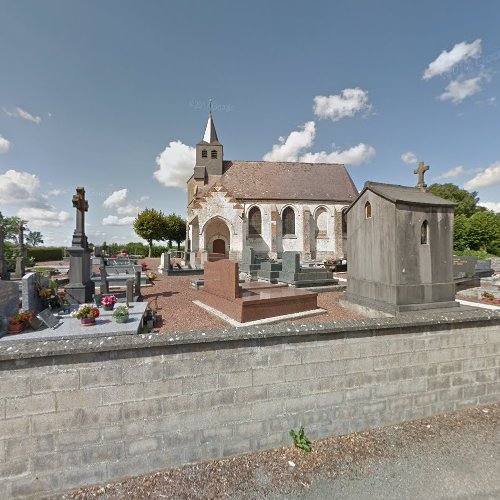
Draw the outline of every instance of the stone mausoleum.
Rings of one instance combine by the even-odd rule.
[[[252,246],[256,255],[262,258],[280,259],[284,251],[299,251],[302,261],[341,257],[345,256],[342,241],[342,210],[353,202],[358,192],[344,165],[339,164],[251,161],[229,161],[224,159],[223,146],[218,139],[211,112],[202,141],[196,147],[196,163],[192,177],[187,181],[188,199],[188,215],[187,244],[190,251],[195,253],[197,263],[224,258],[240,260],[244,248]]]
[[[416,188],[389,184],[367,182],[359,196],[346,211],[347,225],[349,276],[345,300],[349,303],[392,314],[408,311],[456,306],[452,264],[454,204],[425,191],[422,169],[428,169],[422,163],[416,173],[420,172],[420,181]]]

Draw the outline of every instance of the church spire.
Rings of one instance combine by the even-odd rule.
[[[211,144],[220,144],[218,140],[218,139],[213,119],[211,109],[209,115],[209,116],[205,132],[202,141]]]

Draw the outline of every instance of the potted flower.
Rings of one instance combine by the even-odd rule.
[[[8,333],[14,334],[22,332],[26,327],[27,323],[32,319],[32,313],[29,311],[20,311],[19,313],[11,317],[9,322]]]
[[[113,310],[114,306],[114,305],[117,301],[117,300],[116,296],[112,295],[107,295],[109,296],[105,296],[101,299],[101,303],[102,305],[104,310],[109,311]]]
[[[145,271],[147,270],[148,266],[147,262],[146,261],[142,261],[140,265],[142,266],[142,270]]]
[[[119,306],[113,310],[113,317],[116,322],[119,323],[124,323],[128,321],[129,317],[129,308],[126,306]]]
[[[331,259],[328,259],[324,261],[324,268],[328,270],[333,271],[335,268],[336,263],[335,260]]]
[[[88,326],[95,325],[97,316],[99,318],[99,309],[92,305],[85,304],[80,306],[78,310],[73,313],[72,312],[72,316],[80,320],[81,324],[84,326]]]

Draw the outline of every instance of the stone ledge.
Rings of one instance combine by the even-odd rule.
[[[431,313],[426,311],[425,317],[418,313],[406,313],[398,317],[357,320],[314,322],[301,325],[281,324],[240,328],[214,329],[192,332],[155,333],[131,335],[115,335],[96,337],[89,335],[88,339],[76,338],[64,338],[25,342],[20,338],[0,343],[0,360],[15,360],[74,354],[81,354],[101,352],[213,343],[246,342],[298,337],[305,338],[309,337],[311,341],[319,340],[322,335],[337,335],[341,338],[368,337],[403,333],[404,328],[415,329],[442,330],[444,325],[454,328],[477,326],[499,326],[498,333],[500,337],[500,312],[482,309],[469,309],[463,310],[452,309],[448,312]]]

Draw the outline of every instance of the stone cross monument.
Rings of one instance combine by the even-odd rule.
[[[7,269],[7,264],[5,260],[4,249],[4,243],[6,236],[7,230],[5,220],[2,214],[0,212],[0,280],[10,280],[10,275]]]
[[[419,166],[418,167],[414,172],[414,174],[418,174],[418,181],[416,187],[422,190],[422,191],[426,191],[427,184],[425,184],[424,177],[425,172],[429,170],[430,167],[425,165],[424,162],[419,162]]]
[[[85,191],[84,187],[78,187],[75,194],[72,199],[73,208],[76,208],[76,227],[73,234],[72,245],[67,251],[70,255],[69,282],[65,289],[69,302],[75,304],[90,303],[93,299],[93,295],[95,291],[95,285],[91,278],[91,264],[90,251],[87,238],[85,234],[85,212],[88,211],[88,202],[85,198]]]

